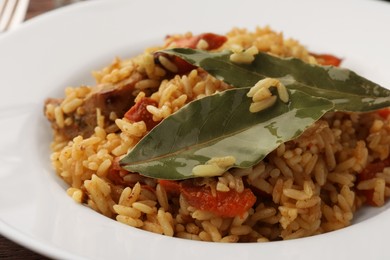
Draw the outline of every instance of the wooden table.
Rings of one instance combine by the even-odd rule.
[[[0,259],[16,259],[14,260],[21,259],[25,260],[34,259],[49,259],[15,243],[0,235]],[[70,3],[73,1],[45,0],[30,0],[30,2],[26,16],[26,20],[30,19],[36,16],[54,9],[58,7],[59,3],[66,4]]]

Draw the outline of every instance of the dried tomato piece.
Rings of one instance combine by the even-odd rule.
[[[204,40],[208,43],[208,48],[207,46],[206,50],[213,50],[218,48],[224,44],[227,40],[227,37],[224,36],[211,33],[206,33],[199,35],[199,39],[198,43],[201,39]]]
[[[241,216],[255,204],[256,198],[250,189],[244,189],[244,191],[240,193],[235,190],[231,190],[227,192],[216,191],[214,195],[209,187],[203,186],[192,186],[182,185],[181,192],[189,204],[190,205],[198,209],[208,211],[222,217],[230,217]]]
[[[176,56],[172,56],[165,53],[157,52],[155,53],[154,54],[154,60],[156,64],[161,64],[160,60],[159,59],[160,56],[164,56],[166,58],[176,66],[177,70],[175,73],[180,75],[185,74],[196,68],[197,67],[193,65],[181,58]]]
[[[182,181],[182,182],[167,180],[159,180],[159,184],[163,186],[166,191],[177,196],[181,193],[190,205],[198,209],[208,211],[222,217],[230,217],[241,216],[255,204],[256,197],[250,189],[245,189],[241,193],[235,190],[231,190],[227,192],[216,191],[214,195],[209,186],[197,186],[191,181]]]
[[[178,69],[178,74],[184,74],[193,70],[194,69],[198,68],[197,67],[189,63],[183,59],[179,57],[175,56],[171,57],[168,58],[175,64]]]
[[[324,65],[329,65],[338,66],[341,64],[342,60],[342,59],[337,57],[333,55],[327,54],[319,54],[311,53],[309,54],[316,58],[319,63],[319,64]]]
[[[227,40],[227,37],[225,36],[212,33],[204,33],[194,36],[186,37],[172,40],[172,41],[167,44],[169,45],[173,45],[176,47],[187,48],[191,48],[195,49],[197,46],[200,40],[203,40],[207,42],[207,47],[204,49],[209,50],[213,50],[218,48],[224,44]]]
[[[390,114],[390,108],[383,108],[385,109],[381,109],[376,112],[384,119],[387,119]]]
[[[168,40],[165,47],[173,46],[183,48],[190,48],[194,49],[197,48],[199,41],[203,40],[207,42],[207,47],[206,45],[205,50],[211,50],[216,49],[223,45],[227,41],[227,37],[211,33],[204,33],[199,35],[174,39],[170,41]],[[176,66],[177,70],[174,71],[175,74],[184,74],[196,68],[197,67],[187,62],[181,58],[176,56],[172,56],[162,53],[158,52],[154,54],[154,59],[156,64],[160,64],[159,56],[163,56],[166,58]]]
[[[160,179],[159,181],[158,181],[160,185],[164,188],[166,192],[177,196],[180,194],[181,186],[177,181],[165,180]]]
[[[158,121],[154,121],[153,119],[153,115],[145,108],[149,105],[158,106],[158,102],[152,99],[147,97],[144,97],[139,100],[125,113],[124,117],[128,119],[129,121],[133,122],[137,122],[144,121],[148,130],[150,130],[154,127],[160,122]]]

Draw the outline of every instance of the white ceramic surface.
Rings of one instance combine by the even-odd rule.
[[[48,13],[25,23],[19,29],[0,36],[0,233],[5,236],[35,251],[54,258],[69,259],[158,259],[222,259],[263,259],[390,259],[387,238],[390,233],[390,215],[389,204],[379,209],[367,209],[361,212],[352,226],[336,232],[298,240],[257,244],[225,244],[198,242],[161,236],[131,228],[97,214],[86,207],[74,203],[65,193],[66,186],[54,173],[49,162],[51,130],[43,115],[43,103],[45,98],[62,96],[64,87],[93,82],[89,72],[110,63],[115,56],[130,57],[142,51],[144,47],[161,43],[165,35],[190,31],[197,33],[205,31],[223,33],[235,26],[253,29],[257,26],[270,25],[273,29],[284,32],[284,36],[296,38],[314,52],[328,52],[344,58],[343,65],[384,86],[390,87],[390,37],[388,31],[390,20],[390,4],[383,1],[367,0],[328,0],[324,1],[304,0],[289,1],[273,0],[212,1],[202,0],[193,1],[175,0],[154,1],[150,0],[126,0],[106,1],[96,0],[77,4]]]

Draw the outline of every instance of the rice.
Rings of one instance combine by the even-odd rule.
[[[69,140],[61,135],[60,129],[54,129],[51,160],[58,175],[70,186],[67,192],[76,202],[85,204],[98,212],[123,224],[160,234],[194,240],[221,242],[262,242],[292,239],[314,235],[346,227],[352,223],[354,214],[366,203],[382,206],[390,195],[390,168],[385,167],[382,171],[366,174],[366,167],[376,161],[388,158],[390,151],[390,121],[375,113],[328,113],[297,139],[282,144],[257,165],[247,169],[234,169],[226,171],[226,167],[234,163],[235,158],[215,158],[206,164],[194,169],[194,173],[200,176],[199,182],[211,188],[212,194],[232,192],[243,193],[248,186],[257,196],[256,204],[240,216],[222,217],[214,213],[191,206],[183,194],[175,194],[167,190],[156,180],[116,169],[118,159],[125,155],[148,131],[146,122],[132,122],[125,118],[119,118],[114,113],[109,116],[114,123],[110,125],[105,124],[103,111],[96,110],[96,127],[90,136],[77,136]],[[152,53],[164,47],[153,47],[137,57],[127,60],[116,58],[111,65],[93,73],[98,86],[106,84],[120,84],[137,72],[141,78],[135,85],[134,100],[138,101],[147,96],[157,103],[145,107],[155,121],[161,121],[191,101],[229,88],[229,86],[199,69],[168,79],[164,78],[166,74],[178,72],[178,67],[165,57],[160,55],[157,62]],[[226,34],[228,40],[220,49],[235,50],[233,61],[243,63],[250,62],[257,50],[271,53],[283,57],[296,57],[310,63],[317,63],[306,49],[295,40],[283,38],[282,34],[266,28],[256,28],[254,32],[236,28]],[[66,89],[63,101],[56,105],[48,104],[45,115],[61,128],[74,123],[71,114],[83,115],[82,107],[83,99],[93,91],[94,87],[81,86]],[[256,105],[252,113],[266,108],[275,101],[264,104],[272,95],[266,92],[270,85],[260,91],[257,87],[250,95]],[[284,102],[288,102],[288,91],[277,82],[272,81],[277,89],[278,96]],[[168,37],[166,47],[174,44],[174,40],[189,35],[175,35]],[[208,49],[208,43],[199,41],[197,48]],[[118,175],[119,181],[111,176],[113,171]]]

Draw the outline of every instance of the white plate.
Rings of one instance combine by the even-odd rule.
[[[223,259],[345,259],[349,258],[384,259],[390,257],[387,238],[390,231],[390,215],[389,204],[382,208],[365,210],[359,215],[355,224],[342,230],[305,239],[261,244],[225,244],[198,242],[166,237],[131,228],[97,214],[86,207],[74,203],[65,193],[66,186],[54,173],[49,162],[51,130],[43,115],[43,102],[46,97],[62,96],[64,86],[93,82],[89,72],[110,63],[115,56],[128,57],[135,55],[151,44],[160,44],[166,34],[190,32],[198,33],[206,31],[223,33],[235,26],[254,29],[256,25],[270,25],[273,29],[284,32],[284,36],[296,38],[314,52],[327,52],[343,57],[345,66],[384,86],[390,86],[390,57],[389,53],[390,39],[388,28],[390,21],[390,4],[380,1],[360,0],[328,1],[299,0],[293,1],[220,1],[200,0],[188,2],[182,0],[102,1],[97,0],[73,5],[47,14],[27,22],[20,29],[0,36],[0,228],[1,234],[33,250],[54,258],[129,259],[219,259],[223,255]]]

